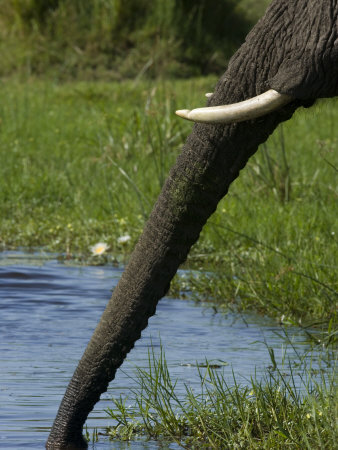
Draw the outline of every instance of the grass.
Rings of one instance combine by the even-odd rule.
[[[215,79],[211,77],[186,81],[131,81],[120,83],[69,82],[62,84],[39,80],[22,83],[13,80],[0,83],[0,249],[7,250],[21,248],[56,252],[63,259],[90,264],[109,264],[127,260],[168,172],[192,126],[175,117],[174,110],[186,106],[204,104],[203,93],[212,90]],[[321,102],[310,110],[300,110],[292,120],[280,127],[251,160],[205,227],[184,268],[174,280],[171,287],[172,296],[193,297],[197,301],[211,301],[215,310],[255,311],[275,317],[279,322],[300,326],[315,345],[335,347],[337,332],[336,307],[337,303],[336,200],[337,161],[334,152],[337,146],[337,100]],[[163,355],[158,361],[151,356],[148,371],[139,370],[138,404],[131,410],[126,408],[126,399],[116,399],[110,415],[120,424],[109,433],[116,439],[134,439],[140,436],[179,442],[182,446],[196,448],[230,448],[266,448],[334,448],[336,437],[337,400],[332,379],[327,377],[319,380],[306,373],[302,396],[294,386],[291,367],[287,379],[278,367],[263,380],[252,379],[249,386],[240,386],[235,378],[231,384],[211,365],[205,372],[200,368],[202,394],[195,396],[187,386],[186,398],[182,399],[175,394],[175,381],[170,378]],[[90,247],[98,242],[105,242],[110,247],[102,256],[91,256]],[[118,239],[128,235],[130,240]]]
[[[80,1],[76,0],[0,0],[0,50],[2,57],[0,76],[47,76],[61,80],[78,79],[90,80],[101,79],[117,80],[139,76],[156,77],[160,75],[182,77],[219,71],[223,69],[232,54],[241,43],[249,30],[261,15],[270,0],[217,0],[211,9],[206,0],[185,1],[177,0],[155,0],[151,3],[146,0],[95,0]]]
[[[212,89],[215,79],[211,77],[186,81],[132,81],[121,83],[70,82],[63,84],[37,80],[26,83],[12,81],[0,84],[1,105],[0,110],[0,249],[42,249],[58,253],[64,258],[96,264],[126,260],[141,231],[168,172],[192,126],[173,115],[176,108],[204,103],[203,95]],[[286,322],[295,321],[306,327],[310,323],[335,321],[337,290],[336,214],[335,210],[337,163],[334,151],[337,146],[337,100],[322,102],[310,110],[300,110],[292,120],[280,127],[252,159],[208,223],[190,255],[186,268],[199,269],[179,276],[173,281],[171,293],[177,296],[193,295],[198,300],[211,300],[219,306],[238,311],[252,309]],[[110,250],[103,255],[92,257],[88,248],[98,242],[106,242]],[[129,240],[118,239],[127,235]]]
[[[272,369],[261,379],[254,377],[244,385],[237,383],[235,375],[230,382],[225,379],[221,371],[206,364],[206,369],[198,368],[200,380],[200,393],[192,390],[187,383],[184,396],[177,395],[176,382],[171,377],[162,348],[160,354],[156,357],[153,349],[149,354],[148,368],[137,368],[136,377],[137,386],[132,393],[134,401],[127,398],[113,398],[113,407],[108,409],[108,414],[116,424],[106,430],[111,439],[128,441],[143,438],[175,442],[183,448],[245,449],[334,449],[337,441],[337,393],[333,376],[326,373],[320,376],[303,362],[294,366],[290,363],[282,368],[277,367],[273,357],[273,349],[268,349],[272,358]]]
[[[183,2],[174,0],[149,2],[140,0],[91,0],[87,2],[63,0],[0,0],[0,49],[2,56],[0,78],[0,250],[22,249],[54,251],[63,259],[89,264],[113,264],[127,261],[166,176],[192,126],[174,116],[175,109],[204,104],[204,93],[213,90],[215,77],[182,81],[167,78],[220,72],[251,26],[261,15],[270,0],[219,0],[211,9],[205,0]],[[250,161],[204,229],[184,268],[172,282],[171,295],[212,302],[214,310],[254,311],[274,317],[281,323],[300,326],[313,345],[334,348],[337,334],[337,224],[335,203],[337,198],[337,100],[320,101],[313,109],[298,111],[293,119],[279,128]],[[318,378],[309,367],[303,373],[301,393],[295,383],[299,371],[297,367],[280,368],[274,364],[273,350],[269,349],[273,368],[263,380],[252,379],[244,386],[225,380],[220,370],[200,367],[201,394],[197,395],[187,386],[185,399],[178,396],[162,352],[158,359],[151,352],[148,370],[138,369],[137,403],[130,409],[126,407],[126,399],[115,399],[110,414],[118,424],[108,431],[113,439],[128,440],[143,436],[177,443],[186,448],[283,448],[333,449],[337,440],[337,398],[333,376],[335,367],[331,359],[326,360],[329,374]],[[89,248],[98,242],[108,244],[108,250],[100,256],[93,256]]]
[[[48,82],[35,82],[28,85],[3,83],[0,88],[3,101],[0,108],[1,126],[1,170],[1,236],[0,241],[2,248],[33,247],[43,247],[49,250],[71,254],[86,253],[89,245],[101,240],[107,240],[112,252],[129,251],[140,232],[164,181],[166,173],[172,164],[186,134],[186,127],[173,116],[177,94],[174,89],[167,91],[166,83],[155,85],[151,83],[135,84],[74,83],[58,85]],[[133,237],[128,247],[119,248],[117,238],[126,233]],[[202,82],[192,82],[189,91],[197,87],[203,91]],[[181,93],[188,85],[178,84]]]

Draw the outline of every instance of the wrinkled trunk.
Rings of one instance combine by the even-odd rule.
[[[190,248],[197,239],[204,224],[215,210],[220,199],[226,194],[230,184],[237,176],[259,144],[265,141],[279,123],[290,118],[295,109],[300,105],[300,101],[294,101],[280,110],[255,120],[231,125],[195,125],[192,133],[173,167],[128,265],[118,285],[71,380],[62,402],[47,443],[47,448],[82,448],[86,446],[82,436],[82,427],[89,413],[115,375],[116,371],[147,325],[149,317],[154,314],[158,300],[167,292],[169,285],[179,266],[186,258]],[[285,26],[289,26],[295,18],[295,11],[288,11],[285,17],[283,9],[296,8],[297,2],[275,1],[266,15],[251,32],[246,42],[231,60],[228,70],[219,82],[209,103],[213,105],[235,103],[262,93],[270,87],[282,92],[275,78],[281,65],[290,49],[285,48]],[[307,1],[297,0],[302,6],[301,11],[303,24]],[[296,22],[289,34],[298,31]],[[272,87],[268,80],[274,80]],[[302,42],[302,36],[297,42]]]
[[[286,116],[276,113],[262,120],[258,128],[256,123],[248,123],[225,127],[195,125],[195,128],[171,172],[127,267],[107,306],[90,342],[73,376],[63,400],[49,438],[50,448],[58,448],[54,442],[64,449],[67,442],[73,444],[75,448],[83,446],[82,437],[82,427],[87,417],[102,393],[106,391],[109,383],[114,377],[116,371],[146,326],[150,317],[154,314],[158,300],[167,292],[169,285],[179,266],[186,258],[192,244],[196,241],[203,226],[208,218],[215,210],[218,202],[226,193],[230,184],[237,175],[259,143],[265,141],[280,120],[290,116],[294,107],[289,107]]]

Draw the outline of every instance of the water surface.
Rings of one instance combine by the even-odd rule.
[[[122,271],[108,266],[94,267],[78,267],[59,263],[52,257],[7,252],[0,254],[0,449],[43,448],[63,394],[77,364]],[[280,361],[283,354],[283,340],[275,334],[280,329],[273,322],[248,316],[242,317],[215,315],[212,309],[195,305],[192,301],[164,298],[160,302],[155,316],[150,319],[149,325],[117,374],[108,391],[97,405],[87,421],[88,428],[103,428],[111,423],[103,410],[111,406],[110,397],[128,394],[134,383],[130,377],[135,371],[135,366],[146,367],[150,341],[156,349],[162,343],[172,376],[182,381],[178,388],[184,391],[183,382],[198,390],[199,378],[194,364],[206,360],[222,360],[230,364],[223,369],[231,384],[233,369],[236,374],[237,380],[244,383],[257,371],[263,373],[271,363],[264,341],[274,348],[276,359]],[[128,444],[102,440],[94,446],[98,449],[148,449],[159,448],[156,443],[133,442]],[[174,444],[160,448],[178,448]]]

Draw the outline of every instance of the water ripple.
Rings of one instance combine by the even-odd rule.
[[[77,267],[60,264],[53,259],[42,259],[37,255],[26,255],[18,253],[0,254],[0,406],[0,445],[1,449],[42,448],[68,382],[86,345],[121,274],[121,270],[110,267]],[[198,390],[199,380],[194,363],[215,359],[226,361],[230,364],[223,370],[231,380],[233,370],[243,382],[256,370],[263,371],[270,362],[268,353],[261,341],[266,340],[275,350],[276,358],[282,359],[282,340],[275,335],[276,326],[270,322],[246,317],[245,321],[237,317],[214,315],[211,309],[195,306],[192,302],[165,298],[159,304],[158,310],[127,359],[110,388],[91,414],[87,424],[89,428],[104,427],[110,423],[103,410],[110,405],[110,396],[130,393],[133,382],[128,376],[133,373],[135,365],[143,367],[147,365],[147,352],[151,341],[155,349],[164,346],[169,367],[173,376],[180,379],[179,389],[183,392],[185,381]],[[101,442],[94,446],[99,449],[127,448],[125,444]],[[133,442],[128,448],[137,449],[159,448],[152,442],[145,443]]]

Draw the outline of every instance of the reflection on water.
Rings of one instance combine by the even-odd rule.
[[[0,449],[42,448],[66,387],[80,357],[121,274],[121,270],[110,267],[77,267],[60,264],[54,260],[10,252],[0,253]],[[205,359],[225,361],[230,364],[223,369],[231,381],[233,369],[238,380],[244,383],[256,371],[263,372],[270,362],[264,339],[274,349],[277,361],[282,359],[282,340],[274,333],[279,330],[274,323],[255,318],[237,318],[214,315],[212,310],[197,306],[192,302],[166,298],[160,301],[156,314],[119,371],[109,390],[97,405],[87,422],[88,428],[103,428],[109,424],[104,411],[110,404],[109,400],[112,395],[128,394],[133,382],[128,375],[133,375],[135,365],[141,367],[146,365],[150,339],[155,349],[162,342],[172,377],[182,379],[181,390],[187,381],[193,388],[199,385],[197,371],[192,365]],[[98,449],[145,449],[158,448],[156,443],[134,442],[130,444],[110,443],[103,440],[94,446]],[[178,448],[174,444],[165,448]]]

